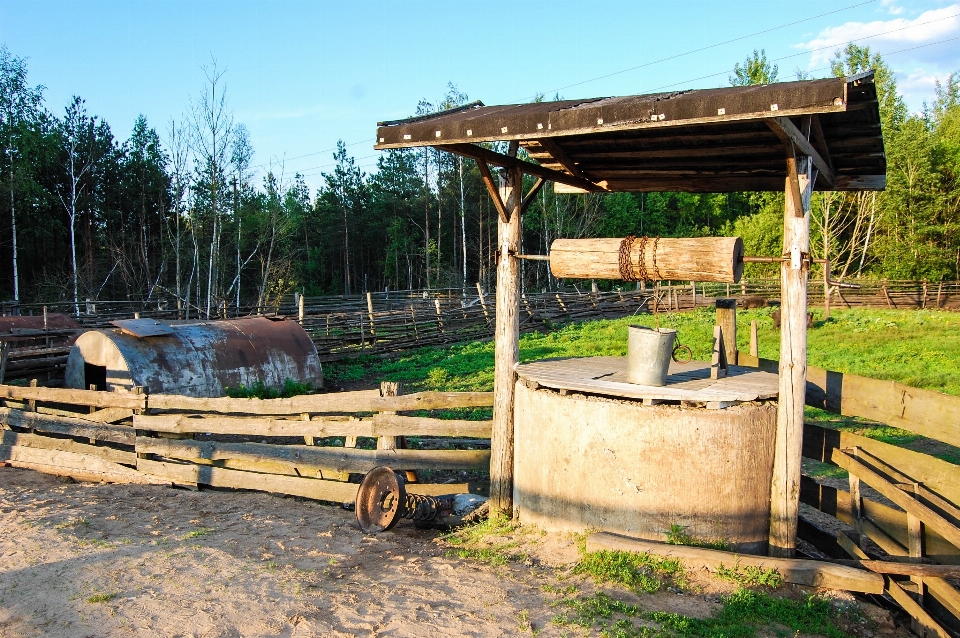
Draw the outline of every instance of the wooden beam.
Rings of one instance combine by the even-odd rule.
[[[524,213],[535,198],[546,182],[545,178],[539,177],[531,189],[523,198],[520,208],[522,213]]]
[[[450,144],[446,145],[437,145],[436,148],[467,157],[488,162],[488,163],[506,168],[518,168],[524,173],[540,177],[547,180],[561,183],[592,192],[606,191],[604,187],[591,181],[574,176],[492,151],[488,149],[472,144]]]
[[[773,117],[766,120],[768,125],[784,142],[790,141],[805,155],[811,158],[814,164],[827,183],[832,186],[837,179],[832,167],[809,142],[806,137],[793,123],[788,117]]]
[[[901,586],[891,579],[888,579],[887,593],[913,618],[919,623],[928,636],[936,636],[939,638],[951,638],[951,634],[942,628],[923,607],[920,606]]]
[[[509,217],[500,194],[498,185],[494,181],[493,177],[485,160],[474,158],[480,171],[482,179],[485,185],[501,220],[504,224],[509,222]]]
[[[499,262],[497,267],[495,347],[494,403],[490,463],[490,514],[501,513],[513,517],[514,407],[514,399],[516,380],[515,366],[519,361],[519,261],[522,208],[522,168],[516,165],[509,168],[506,182],[508,222],[500,221],[498,225],[498,242]]]
[[[829,589],[838,589],[879,594],[884,590],[884,578],[880,574],[822,561],[787,559],[775,559],[710,549],[668,544],[631,538],[605,532],[599,532],[588,537],[586,545],[587,552],[606,551],[645,552],[676,559],[691,567],[703,567],[714,571],[723,566],[729,568],[754,566],[763,569],[776,569],[786,582]]]
[[[833,164],[827,141],[818,115],[814,114],[811,119],[812,124],[813,142],[820,154],[831,170],[835,170]]]
[[[770,556],[791,557],[795,554],[797,522],[799,506],[801,458],[806,385],[807,347],[807,294],[808,264],[804,258],[809,252],[810,202],[813,186],[811,177],[812,163],[807,161],[803,175],[787,179],[787,196],[785,200],[783,254],[791,257],[781,264],[781,336],[779,367],[779,394],[771,498],[770,529]],[[796,169],[796,160],[788,157],[788,168]],[[798,195],[791,196],[792,184],[797,186]]]
[[[575,176],[592,182],[596,181],[582,171],[577,165],[555,141],[549,138],[544,138],[539,141],[542,147],[561,165],[571,174]]]

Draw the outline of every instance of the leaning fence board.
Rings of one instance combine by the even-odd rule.
[[[890,580],[888,583],[887,593],[912,617],[917,620],[926,632],[926,636],[936,636],[939,638],[951,638],[951,634],[942,628],[923,607],[922,607],[894,581]],[[921,630],[920,635],[925,635]]]
[[[100,457],[64,451],[2,445],[0,449],[0,460],[12,466],[60,476],[68,476],[78,480],[121,483],[156,484],[156,479],[142,474],[128,467],[107,461]]]
[[[340,471],[357,472],[366,472],[380,465],[387,465],[399,469],[482,469],[489,465],[490,452],[486,450],[417,450],[407,449],[385,450],[365,450],[357,448],[325,447],[298,445],[276,445],[257,443],[226,443],[211,441],[178,440],[147,437],[136,437],[136,452],[186,460],[197,459],[215,460],[228,459],[244,459],[254,461],[279,460]]]
[[[833,450],[857,447],[887,464],[892,466],[915,482],[921,483],[927,488],[953,503],[960,503],[960,467],[929,455],[917,452],[848,432],[828,429],[806,423],[804,430],[803,456],[824,462],[830,463]]]
[[[912,515],[920,519],[925,526],[935,531],[956,547],[960,549],[960,530],[949,521],[913,496],[899,489],[861,459],[847,454],[840,450],[834,450],[831,459],[838,465],[865,482],[881,494]]]
[[[819,561],[776,558],[739,554],[725,551],[668,544],[631,538],[601,531],[588,537],[586,547],[588,553],[602,550],[651,553],[666,557],[679,559],[686,564],[715,570],[722,566],[730,568],[754,566],[765,569],[776,569],[786,582],[816,587],[879,594],[884,591],[884,577],[879,574],[850,567],[832,564]]]
[[[121,426],[105,424],[96,424],[79,419],[67,417],[59,417],[9,408],[0,408],[0,422],[6,425],[33,429],[39,431],[93,439],[99,441],[130,445],[134,444],[135,435],[134,429],[128,426]]]
[[[342,413],[427,410],[446,408],[479,407],[490,407],[493,402],[493,393],[477,392],[423,392],[395,397],[381,397],[378,390],[307,395],[278,399],[195,398],[176,395],[150,395],[148,403],[151,410],[169,410],[199,412],[236,413],[264,415],[299,415],[305,413]]]
[[[908,542],[907,519],[906,513],[869,499],[863,498],[863,512],[866,518],[865,532],[887,552],[892,553],[899,547],[905,555]],[[853,525],[853,518],[850,508],[850,496],[848,492],[817,483],[804,475],[801,480],[801,502],[811,506],[848,524]],[[960,551],[934,530],[927,528],[924,532],[925,555],[935,562],[949,564],[960,564]],[[874,526],[879,533],[889,537],[889,541],[879,537],[871,531]]]
[[[0,445],[26,447],[77,453],[98,457],[110,462],[134,466],[136,462],[136,454],[130,451],[120,450],[111,447],[91,445],[74,441],[70,439],[55,438],[33,434],[15,432],[3,429],[0,433]]]
[[[55,403],[82,405],[101,408],[115,408],[142,409],[146,407],[146,397],[143,395],[85,390],[42,387],[28,387],[0,385],[0,399],[27,400],[36,400]]]
[[[491,421],[449,420],[381,414],[366,418],[342,417],[314,417],[309,420],[248,417],[206,417],[199,415],[164,414],[160,415],[134,415],[134,425],[136,429],[159,432],[227,434],[257,436],[311,436],[315,437],[348,436],[376,437],[383,436],[432,436],[490,438]]]
[[[354,502],[359,485],[335,481],[270,474],[265,474],[222,468],[206,465],[182,464],[144,459],[138,459],[137,466],[138,470],[148,475],[162,478],[174,483],[190,483],[238,489],[245,489],[285,494],[332,502]]]

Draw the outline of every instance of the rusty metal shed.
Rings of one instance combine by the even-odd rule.
[[[232,320],[198,322],[170,325],[151,319],[114,321],[115,329],[84,332],[77,340],[70,353],[65,374],[65,386],[85,389],[92,385],[106,391],[130,391],[138,385],[150,393],[179,394],[196,397],[223,397],[226,388],[243,384],[249,387],[257,382],[279,389],[288,379],[320,388],[323,382],[321,364],[312,340],[298,323],[281,318],[252,317]]]

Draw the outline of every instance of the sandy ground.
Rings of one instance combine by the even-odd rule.
[[[417,530],[407,521],[379,536],[363,536],[349,510],[303,500],[253,492],[191,491],[151,486],[85,484],[13,468],[0,468],[0,636],[90,637],[113,636],[326,636],[440,636],[589,635],[589,630],[552,625],[558,594],[543,590],[576,583],[584,593],[594,592],[594,586],[568,574],[578,555],[572,537],[527,532],[519,538],[531,555],[526,561],[499,568],[451,556],[437,532]],[[622,590],[607,590],[614,596],[645,608],[705,617],[720,608],[719,597],[733,586],[702,574],[693,574],[698,594],[665,592],[638,598]],[[887,613],[871,607],[867,614],[876,621],[864,625],[859,635],[910,635],[894,627]]]

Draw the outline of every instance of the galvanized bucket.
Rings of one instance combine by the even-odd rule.
[[[628,333],[627,378],[629,382],[641,385],[654,386],[663,386],[665,383],[677,333],[676,329],[664,328],[653,329],[635,325],[629,325]]]

